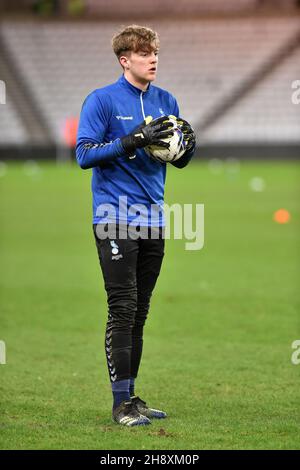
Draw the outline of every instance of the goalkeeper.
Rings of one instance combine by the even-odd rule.
[[[159,41],[157,33],[146,27],[130,25],[112,38],[113,49],[123,70],[123,74],[117,82],[92,92],[85,100],[81,112],[76,149],[76,158],[81,168],[86,169],[92,168],[93,220],[93,229],[108,302],[108,318],[105,337],[105,350],[113,397],[112,415],[115,422],[128,426],[149,424],[152,418],[166,418],[165,412],[148,406],[135,392],[135,384],[142,356],[143,340],[143,330],[149,309],[150,300],[161,266],[164,254],[163,219],[163,205],[166,164],[154,160],[146,154],[144,147],[151,145],[162,147],[169,145],[161,139],[172,135],[171,125],[166,116],[174,114],[183,132],[186,145],[185,154],[172,164],[178,168],[183,168],[188,164],[195,151],[195,135],[190,125],[179,117],[179,110],[176,100],[169,92],[152,85],[157,73]],[[127,209],[135,204],[141,204],[147,210],[138,217],[138,225],[149,232],[149,238],[133,238],[123,233],[137,218]],[[157,216],[149,217],[153,206],[158,207]],[[107,237],[102,236],[105,231],[114,235]],[[156,236],[151,238],[154,228]],[[120,198],[124,202],[121,209]]]

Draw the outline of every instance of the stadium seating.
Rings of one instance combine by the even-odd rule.
[[[137,15],[145,16],[157,11],[168,16],[177,14],[181,16],[203,14],[233,14],[241,12],[254,12],[261,8],[270,7],[289,9],[295,5],[295,0],[213,0],[182,0],[175,2],[172,0],[151,0],[151,2],[142,2],[139,0],[130,0],[130,9]],[[128,16],[128,6],[126,2],[121,2],[118,0],[85,0],[85,4],[87,9],[90,14],[97,14],[103,16],[107,15],[111,16]]]
[[[28,141],[29,139],[23,124],[17,112],[11,99],[11,97],[7,92],[6,99],[6,104],[0,104],[0,145],[6,144],[14,144],[21,145],[19,144],[29,143]]]
[[[156,84],[171,91],[177,97],[182,114],[196,127],[215,106],[234,93],[239,84],[257,71],[281,47],[295,35],[299,28],[298,17],[283,17],[281,18],[197,19],[190,21],[173,21],[163,20],[143,23],[159,31],[161,41],[161,48],[158,79]],[[34,96],[47,123],[53,139],[56,143],[62,142],[64,121],[71,116],[78,116],[85,96],[94,89],[115,81],[121,73],[121,69],[111,50],[110,39],[114,32],[119,29],[120,24],[112,21],[102,22],[19,22],[6,20],[0,24],[0,29],[4,43],[19,73]],[[278,94],[271,94],[273,74],[267,77],[252,90],[250,94],[239,102],[201,135],[202,141],[227,140],[237,141],[268,137],[274,128],[279,130],[275,138],[300,140],[299,125],[296,118],[297,106],[291,106],[291,82],[297,78],[295,60],[299,54],[284,60],[274,71],[274,80],[278,87]],[[11,108],[0,120],[13,122],[13,112]],[[26,136],[20,124],[17,141],[26,142]],[[11,139],[9,131],[1,135],[1,143]]]
[[[241,100],[226,114],[207,130],[205,134],[205,138],[207,142],[233,142],[235,141],[243,143],[250,142],[272,143],[276,142],[285,143],[300,143],[300,106],[292,102],[292,96],[293,90],[291,86],[293,81],[299,76],[300,51],[298,50],[284,61],[272,74],[272,80],[268,79],[263,80],[261,84],[255,88]]]

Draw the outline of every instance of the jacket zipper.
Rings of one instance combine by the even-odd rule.
[[[143,99],[143,91],[141,91],[140,96],[141,107],[143,116],[144,120],[145,118],[144,108]]]

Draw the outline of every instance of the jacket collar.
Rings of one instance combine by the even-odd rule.
[[[146,91],[143,91],[130,83],[129,82],[125,77],[124,74],[119,78],[118,82],[119,84],[127,89],[136,95],[140,96],[141,92],[143,92],[144,95],[149,93],[151,90],[151,85],[150,81]]]

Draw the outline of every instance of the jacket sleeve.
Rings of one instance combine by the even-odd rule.
[[[196,146],[194,145],[187,153],[186,151],[180,159],[179,157],[179,160],[172,163],[171,161],[171,164],[177,168],[179,168],[181,169],[188,165],[193,156],[194,155]],[[173,114],[174,116],[179,117],[179,109],[178,104],[175,98],[174,99],[174,109]]]
[[[94,92],[88,96],[83,104],[81,112],[77,137],[76,150],[76,158],[78,163],[82,169],[87,169],[105,164],[125,154],[123,147],[119,138],[110,142],[105,142],[105,136],[108,126],[111,114],[110,98],[107,96],[100,97]]]

